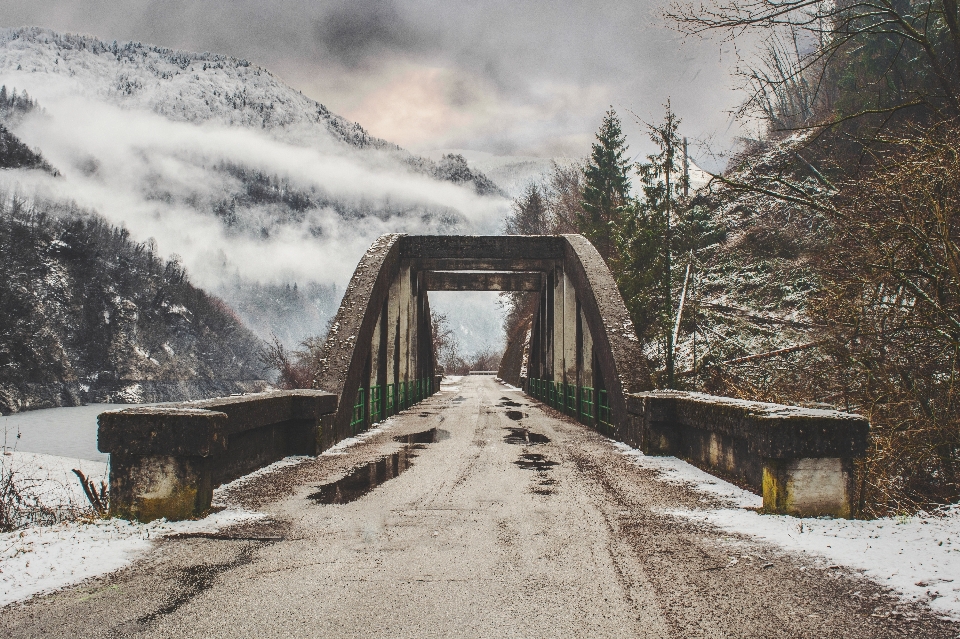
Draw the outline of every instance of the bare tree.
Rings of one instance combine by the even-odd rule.
[[[750,93],[740,114],[751,112],[765,117],[780,130],[831,126],[868,116],[882,130],[899,111],[934,120],[947,120],[960,114],[960,21],[956,0],[850,0],[842,3],[829,0],[722,0],[708,4],[675,3],[665,14],[686,34],[695,35],[717,32],[731,42],[750,32],[765,37],[765,48],[759,56],[749,58],[740,72]]]

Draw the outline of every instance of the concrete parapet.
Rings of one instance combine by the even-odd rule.
[[[853,460],[865,452],[869,442],[869,423],[865,417],[842,412],[746,401],[681,391],[655,391],[628,395],[627,409],[631,417],[624,439],[650,455],[676,455],[736,477],[764,496],[764,509],[770,512],[807,516],[829,515],[849,518],[853,511]]]
[[[209,510],[214,488],[289,455],[316,455],[322,450],[337,406],[337,396],[318,390],[293,390],[126,409],[106,412],[99,415],[98,447],[101,452],[110,453],[110,512],[113,516],[148,521],[162,517],[173,520],[195,517]]]

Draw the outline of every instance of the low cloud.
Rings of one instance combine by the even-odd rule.
[[[487,234],[500,232],[509,203],[505,198],[479,196],[469,189],[411,172],[393,156],[383,152],[308,148],[280,141],[259,130],[171,121],[151,112],[126,109],[74,94],[48,79],[43,84],[34,76],[0,77],[0,84],[17,85],[40,99],[46,113],[25,119],[16,131],[28,145],[38,148],[63,175],[55,178],[39,172],[6,172],[0,175],[0,188],[77,203],[128,229],[136,241],[154,238],[161,255],[178,255],[195,284],[214,291],[237,279],[265,283],[316,282],[343,290],[363,252],[377,236],[387,232],[424,233],[453,232]],[[249,205],[236,213],[242,230],[229,227],[213,213],[217,205],[244,191],[244,184],[225,167],[238,167],[283,180],[283,184],[329,204],[310,207],[291,218],[289,209],[279,209],[270,203]]]
[[[155,0],[103,0],[97,3],[68,4],[58,0],[7,0],[0,9],[0,25],[32,24],[95,34],[106,40],[136,40],[195,51],[209,50],[249,59],[268,68],[336,112],[357,119],[379,137],[403,142],[415,150],[456,147],[503,153],[548,156],[559,153],[576,157],[589,154],[589,142],[608,106],[632,110],[645,119],[658,119],[668,97],[684,121],[684,133],[696,139],[714,136],[723,147],[739,132],[726,113],[743,99],[728,76],[738,58],[729,51],[722,55],[720,43],[693,39],[685,42],[657,15],[661,0],[579,2],[428,0],[278,0],[268,3],[240,0],[231,3],[159,2]],[[445,80],[419,85],[427,91],[399,91],[395,86],[435,71]],[[639,152],[648,145],[641,125],[626,119],[625,130]],[[443,113],[441,124],[426,117],[402,118],[395,115],[423,108]]]

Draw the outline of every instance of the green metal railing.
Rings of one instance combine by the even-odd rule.
[[[383,410],[384,409],[383,394],[384,396],[383,386],[377,386],[370,387],[370,422],[373,423],[381,421],[385,418]]]
[[[581,387],[580,412],[580,420],[582,423],[592,425],[594,421],[595,411],[595,401],[594,397],[595,393],[593,387]]]
[[[543,402],[552,408],[578,419],[586,425],[594,426],[604,434],[610,436],[614,435],[613,417],[606,390],[598,390],[591,387],[534,378],[527,379],[528,395]]]
[[[598,429],[606,435],[610,435],[613,433],[612,412],[609,404],[607,390],[600,390],[598,394]]]
[[[434,378],[425,378],[405,382],[367,387],[361,387],[358,391],[351,416],[350,427],[353,435],[364,430],[370,425],[381,421],[404,410],[434,394],[438,389],[434,388]]]
[[[384,415],[389,416],[395,414],[397,411],[397,397],[396,384],[388,384],[386,387],[386,395]]]
[[[358,427],[364,425],[366,417],[365,412],[366,407],[365,400],[365,389],[361,387],[358,391],[357,397],[353,407],[353,411],[350,424],[351,430],[354,435],[358,432]]]
[[[574,417],[578,417],[578,387],[573,384],[566,384],[566,413]]]

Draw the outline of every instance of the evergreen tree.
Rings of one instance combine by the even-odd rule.
[[[665,342],[665,386],[674,387],[674,349],[672,329],[673,310],[673,256],[677,248],[676,225],[684,220],[678,211],[685,208],[685,198],[689,187],[682,141],[677,133],[680,121],[672,110],[668,99],[664,121],[658,125],[648,125],[650,139],[660,151],[648,156],[646,162],[637,165],[645,198],[624,216],[617,235],[618,248],[622,255],[618,272],[619,283],[641,337],[655,338],[659,334]],[[685,240],[679,244],[690,244]]]
[[[507,218],[505,232],[509,235],[535,235],[548,234],[552,233],[551,225],[548,218],[547,203],[541,189],[536,183],[529,185],[525,193],[514,201],[512,215]]]
[[[583,214],[579,215],[578,224],[580,230],[594,245],[607,262],[614,256],[615,244],[613,237],[614,227],[630,204],[630,181],[628,175],[629,161],[624,158],[627,148],[619,119],[612,107],[605,115],[596,137],[597,142],[593,144],[591,156],[584,172]]]

